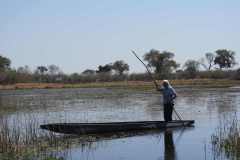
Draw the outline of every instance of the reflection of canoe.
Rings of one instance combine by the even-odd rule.
[[[69,134],[90,134],[107,133],[114,132],[135,131],[141,130],[158,129],[174,128],[179,127],[188,127],[193,125],[194,124],[194,120],[185,120],[181,121],[173,121],[169,122],[161,121],[148,121],[128,122],[121,122],[101,123],[61,123],[49,124],[41,125],[40,128],[43,129],[49,130],[55,132]]]

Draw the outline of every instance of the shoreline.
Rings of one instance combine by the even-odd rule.
[[[72,84],[52,83],[20,83],[5,85],[0,85],[0,90],[10,90],[29,89],[51,89],[72,88],[117,88],[128,89],[147,90],[154,89],[154,84],[150,81],[120,81],[118,82],[100,82],[82,83]],[[236,87],[240,87],[240,80],[234,80],[222,79],[218,80],[212,79],[191,79],[189,80],[170,80],[170,82],[174,87],[179,88],[185,87],[200,88],[219,88]],[[161,85],[161,80],[158,80],[157,83]]]

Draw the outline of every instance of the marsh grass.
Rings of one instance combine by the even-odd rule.
[[[9,119],[4,116],[0,116],[0,159],[5,160],[9,159],[13,160],[32,159],[39,159],[43,160],[48,159],[59,159],[55,156],[50,155],[53,152],[61,152],[63,148],[69,148],[71,141],[68,141],[68,137],[63,136],[41,130],[39,128],[39,124],[37,120],[33,117],[27,117],[25,124],[20,123],[19,119]]]
[[[223,159],[223,157],[225,157],[229,159],[239,159],[240,157],[240,127],[236,114],[228,118],[224,117],[221,121],[219,126],[216,130],[216,131],[211,137],[211,143],[213,151],[214,157],[218,157],[218,159]]]
[[[141,135],[158,133],[158,131],[144,132],[128,132],[130,133],[120,132],[115,134],[91,135],[80,136],[68,135],[63,135],[57,134],[39,129],[39,122],[36,117],[27,115],[28,116],[23,118],[25,119],[24,123],[21,123],[22,120],[17,118],[11,119],[6,116],[0,116],[0,159],[3,160],[65,160],[67,156],[68,158],[71,157],[71,149],[76,146],[81,148],[81,152],[86,155],[90,155],[92,151],[96,150],[98,147],[102,147],[104,141],[119,138],[129,137],[138,135],[139,136]]]
[[[129,81],[125,80],[127,81],[101,82],[95,82],[75,83],[71,83],[73,84],[67,83],[63,83],[65,84],[59,83],[18,83],[10,85],[0,85],[0,90],[24,89],[42,89],[69,88],[119,88],[128,89],[141,90],[145,90],[154,89],[154,86],[151,80],[147,81]],[[222,79],[180,79],[178,80],[171,80],[171,83],[176,87],[191,87],[210,88],[208,87],[214,88],[231,87],[240,85],[240,81],[238,80]],[[158,83],[161,84],[161,80],[158,80]]]

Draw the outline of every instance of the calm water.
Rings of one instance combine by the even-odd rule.
[[[141,160],[149,159],[153,160],[170,159],[193,159],[197,160],[208,159],[214,159],[210,144],[210,140],[211,136],[215,131],[220,120],[225,115],[231,115],[234,113],[239,113],[240,103],[240,89],[232,89],[177,89],[178,95],[175,107],[184,119],[195,119],[195,127],[183,130],[179,129],[175,130],[147,132],[142,134],[111,135],[111,137],[99,138],[91,142],[87,141],[80,144],[76,143],[71,149],[63,150],[65,158],[70,160],[82,160],[86,159],[91,160],[99,159],[102,160],[106,159],[117,160],[129,160],[136,159]],[[129,91],[114,89],[59,89],[55,90],[28,90],[6,91],[0,91],[0,114],[5,116],[11,121],[15,123],[24,124],[33,117],[39,124],[57,122],[101,122],[124,121],[157,120],[163,120],[163,109],[161,103],[161,95],[153,92]],[[62,152],[56,153],[61,157]]]

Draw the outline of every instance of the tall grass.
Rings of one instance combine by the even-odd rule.
[[[71,141],[67,141],[67,137],[58,135],[53,133],[44,131],[39,129],[39,124],[37,120],[33,117],[26,117],[26,124],[18,123],[20,122],[17,118],[13,119],[10,119],[4,116],[0,116],[0,159],[9,159],[13,160],[30,159],[41,159],[46,160],[44,159],[49,159],[49,155],[51,158],[51,151],[59,151],[63,148],[69,148]]]
[[[227,157],[225,158],[232,159],[239,159],[240,157],[240,127],[236,114],[230,118],[228,118],[224,117],[216,131],[211,137],[211,142],[214,156],[220,158]]]

